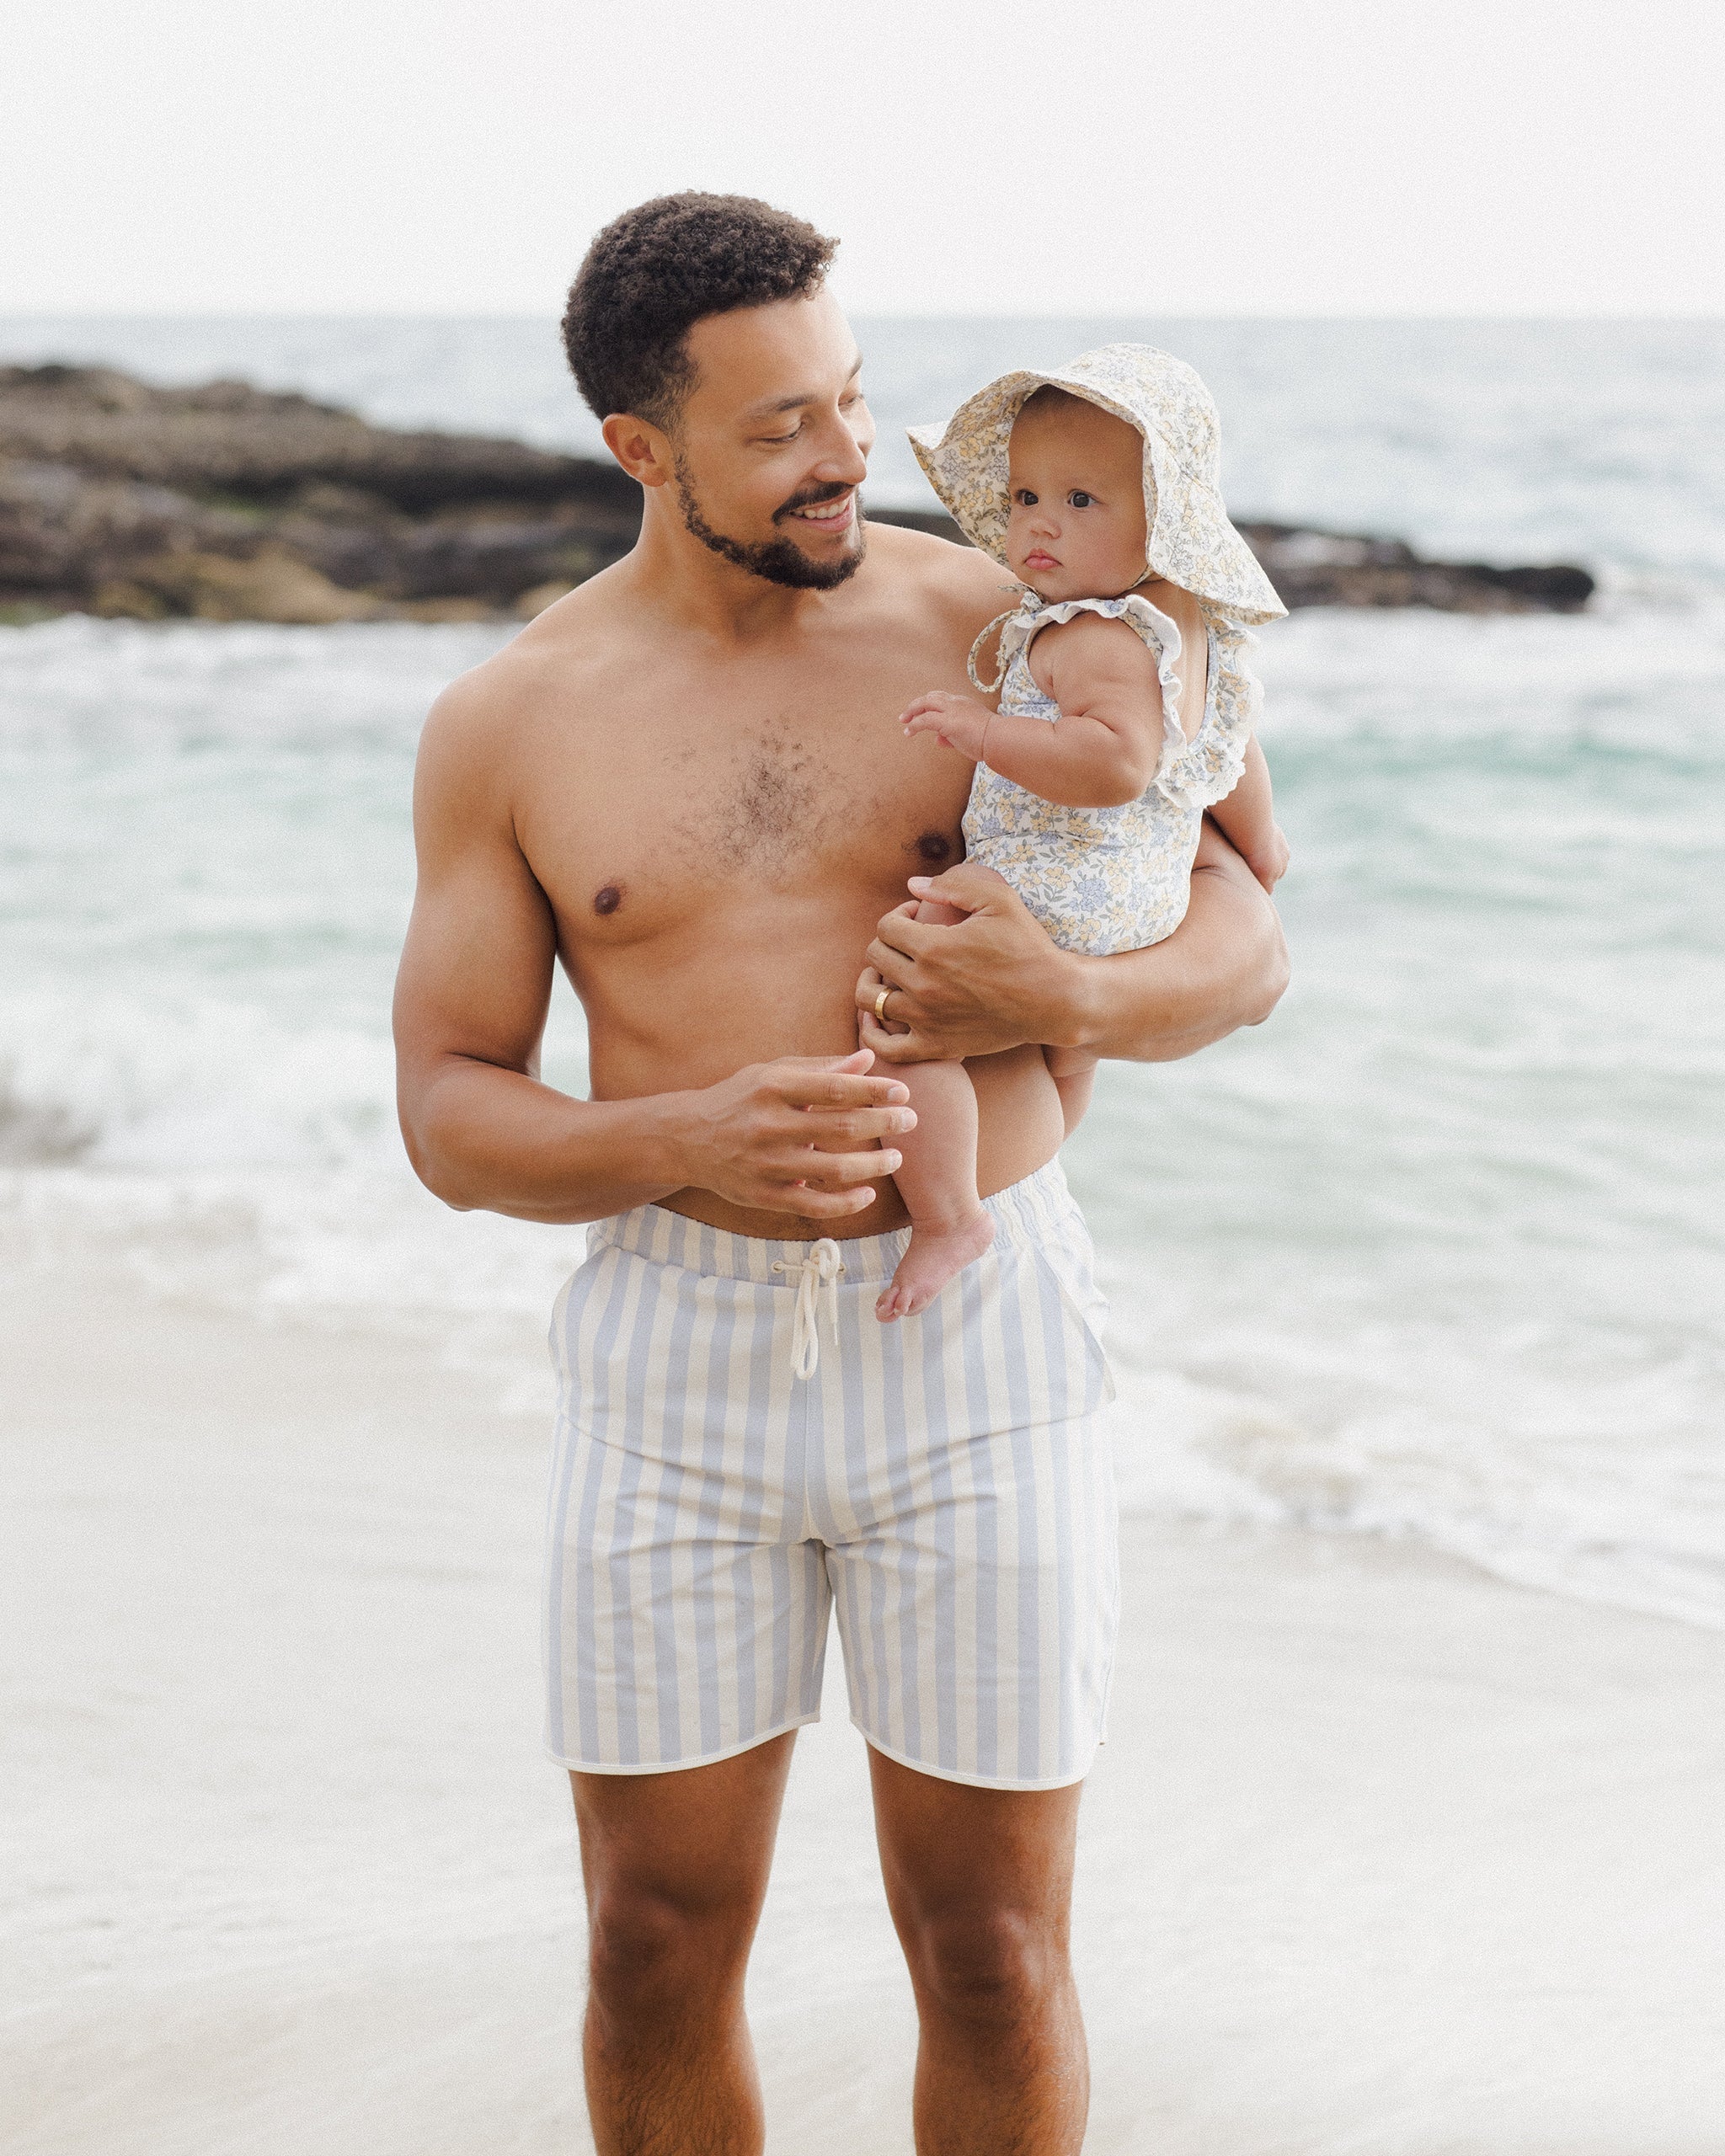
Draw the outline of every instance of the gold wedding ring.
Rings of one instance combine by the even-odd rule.
[[[885,1004],[893,990],[890,985],[883,985],[878,992],[873,1002],[873,1015],[877,1024],[885,1024]]]

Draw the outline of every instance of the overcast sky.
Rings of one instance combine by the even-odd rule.
[[[839,291],[857,312],[1394,313],[1725,313],[1725,7],[1717,0],[1077,0],[959,5],[953,0],[642,0],[601,8],[568,0],[83,0],[8,9],[0,160],[0,312],[543,312],[554,309],[591,232],[631,201],[685,185],[760,193],[840,234]]]

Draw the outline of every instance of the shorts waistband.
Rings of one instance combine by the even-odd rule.
[[[590,1225],[589,1230],[590,1255],[608,1246],[639,1255],[653,1262],[703,1274],[782,1285],[800,1270],[821,1238],[781,1239],[749,1236],[720,1230],[651,1203]],[[984,1200],[985,1208],[995,1219],[996,1240],[1040,1239],[1077,1211],[1058,1156],[1028,1177]],[[846,1283],[884,1281],[893,1274],[905,1250],[908,1228],[853,1238],[835,1236]]]

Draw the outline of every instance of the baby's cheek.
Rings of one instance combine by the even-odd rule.
[[[1115,523],[1107,533],[1099,549],[1097,589],[1113,589],[1117,583],[1123,589],[1139,580],[1145,570],[1146,538],[1141,515],[1135,523]]]

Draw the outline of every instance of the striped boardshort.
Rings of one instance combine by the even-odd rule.
[[[829,1613],[836,1605],[852,1721],[877,1749],[916,1770],[980,1786],[1034,1790],[1081,1780],[1102,1737],[1118,1614],[1117,1512],[1104,1405],[1112,1396],[1088,1235],[1058,1161],[986,1202],[996,1226],[993,1246],[918,1316],[882,1326],[872,1305],[902,1255],[908,1232],[814,1243],[740,1237],[649,1204],[591,1227],[589,1257],[561,1292],[550,1336],[560,1386],[544,1571],[547,1750],[560,1764],[587,1772],[645,1773],[712,1764],[818,1717]]]

